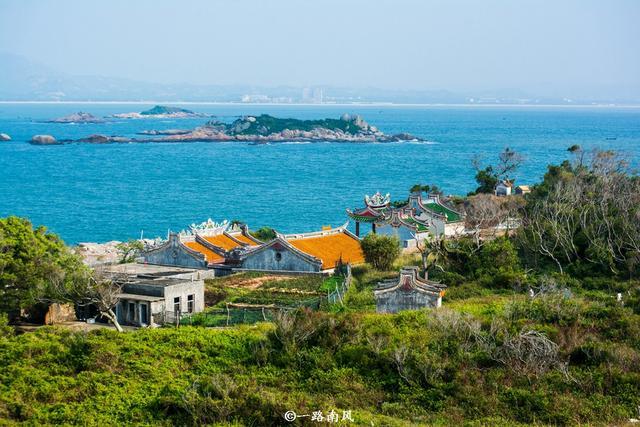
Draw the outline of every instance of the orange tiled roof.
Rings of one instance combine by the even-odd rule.
[[[222,248],[227,251],[234,249],[240,245],[232,239],[227,236],[223,234],[219,234],[214,236],[209,236],[203,237],[206,241],[214,245]]]
[[[364,258],[359,241],[343,232],[322,236],[288,240],[289,243],[298,249],[321,260],[323,269],[329,269],[334,268],[339,259],[346,263],[359,264],[364,262]]]
[[[201,244],[195,241],[185,242],[183,244],[191,249],[196,251],[204,255],[208,263],[224,263],[225,259],[223,257],[207,248]]]
[[[236,233],[238,234],[231,234],[231,236],[237,240],[252,246],[257,246],[258,244],[252,240],[241,233]]]

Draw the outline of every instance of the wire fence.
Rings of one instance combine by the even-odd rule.
[[[344,305],[344,296],[351,284],[352,279],[351,266],[350,264],[346,264],[343,268],[344,278],[340,283],[336,284],[336,288],[332,291],[328,291],[327,300],[329,304],[338,304]]]
[[[169,311],[154,315],[154,321],[159,324],[180,326],[181,325],[188,325],[208,327],[222,327],[243,324],[252,324],[267,321],[273,321],[278,313],[303,308],[308,308],[314,310],[320,310],[332,304],[343,304],[344,296],[352,282],[351,267],[349,263],[338,267],[335,272],[342,275],[342,279],[338,282],[333,290],[327,290],[327,296],[319,295],[287,305],[263,304],[228,303],[222,308],[213,308],[197,313],[184,313]]]

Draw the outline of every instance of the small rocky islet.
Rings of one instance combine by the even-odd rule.
[[[209,115],[192,111],[187,109],[176,107],[157,105],[150,109],[140,112],[120,113],[107,116],[108,118],[127,119],[151,119],[160,118],[164,119],[169,118],[191,118],[210,117]]]
[[[289,118],[278,118],[265,114],[257,116],[243,116],[230,123],[225,123],[215,119],[207,122],[203,125],[191,130],[179,129],[157,130],[146,130],[137,133],[146,137],[139,137],[111,136],[96,134],[87,137],[65,142],[105,144],[110,143],[128,143],[163,142],[179,143],[186,142],[247,142],[255,144],[263,144],[283,142],[324,142],[369,143],[412,141],[418,141],[417,137],[406,133],[392,134],[385,134],[376,127],[369,124],[359,115],[344,114],[338,119],[329,118],[316,120],[304,120]],[[38,143],[32,139],[31,143]],[[40,143],[39,145],[52,145]]]
[[[77,112],[66,116],[46,121],[46,123],[70,124],[71,123],[102,123],[106,121],[87,112]]]

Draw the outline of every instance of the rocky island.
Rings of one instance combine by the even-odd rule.
[[[208,117],[208,115],[177,107],[173,107],[157,105],[150,109],[140,112],[120,113],[109,116],[113,118],[130,119],[134,119],[149,118],[153,119],[164,118],[189,118]]]
[[[34,145],[60,145],[64,142],[56,140],[56,138],[50,135],[36,135],[32,137],[32,138],[29,142]]]
[[[46,123],[102,123],[105,121],[101,118],[96,117],[89,113],[83,112],[78,112],[63,117],[51,120],[46,121]]]
[[[117,136],[95,135],[71,141],[79,143],[130,143],[163,142],[181,143],[186,142],[226,142],[230,141],[247,142],[255,144],[262,144],[284,142],[326,142],[367,143],[413,141],[419,140],[415,136],[405,133],[390,135],[383,132],[368,123],[358,115],[343,114],[339,119],[302,120],[289,118],[278,118],[264,114],[259,116],[244,116],[230,123],[226,123],[216,120],[209,121],[203,125],[191,130],[170,129],[166,130],[148,130],[137,133],[150,137],[145,138]]]

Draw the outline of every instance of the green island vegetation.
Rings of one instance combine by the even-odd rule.
[[[329,118],[313,120],[303,120],[291,118],[277,118],[267,114],[255,116],[253,122],[245,119],[239,119],[229,126],[233,130],[238,123],[247,124],[233,133],[243,135],[267,135],[284,131],[286,129],[293,130],[310,131],[316,128],[332,130],[339,130],[349,134],[357,134],[363,130],[363,127],[359,125],[357,121],[353,120],[333,119]]]
[[[195,114],[193,111],[179,107],[165,106],[156,105],[153,108],[140,112],[140,115],[156,115],[171,114],[180,113],[191,114]]]
[[[220,309],[228,304],[285,304],[301,308],[277,312],[267,321],[221,328],[183,325],[118,333],[112,327],[86,332],[47,326],[19,335],[6,319],[40,300],[51,291],[50,281],[69,285],[55,287],[54,297],[61,295],[60,289],[87,290],[72,283],[86,275],[77,258],[56,237],[17,218],[0,219],[0,423],[110,425],[126,424],[267,426],[287,424],[282,416],[288,411],[304,414],[350,411],[355,425],[397,426],[416,425],[623,425],[640,414],[640,180],[614,152],[583,153],[579,147],[571,151],[572,159],[549,167],[542,181],[518,203],[509,204],[520,219],[520,227],[493,238],[432,239],[416,254],[398,254],[397,241],[382,237],[365,248],[366,256],[387,251],[377,269],[369,263],[352,268],[352,283],[340,304],[310,308],[298,303],[324,294],[342,280],[338,277],[283,277],[246,273],[207,281],[207,311]],[[373,289],[380,280],[396,277],[398,269],[406,264],[425,267],[430,278],[449,285],[441,308],[376,315]],[[464,202],[476,218],[491,210],[481,184],[487,174],[479,174],[479,192]],[[317,425],[301,418],[291,425]],[[474,199],[483,201],[473,208]]]

